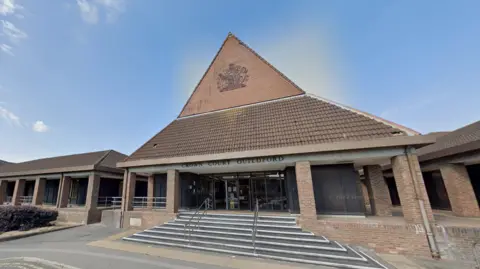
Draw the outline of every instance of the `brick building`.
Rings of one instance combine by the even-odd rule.
[[[116,167],[116,163],[127,156],[113,150],[103,151],[40,159],[14,164],[5,164],[0,167],[0,204],[29,205],[56,208],[59,212],[59,221],[63,221],[86,224],[100,221],[102,207],[106,206],[110,207],[112,202],[111,197],[120,197],[122,189],[123,170]],[[102,199],[102,197],[110,197],[109,200]]]
[[[434,143],[436,136],[423,135],[403,126],[341,104],[306,93],[236,37],[229,34],[177,118],[117,166],[125,169],[121,225],[149,227],[172,218],[181,210],[197,209],[206,200],[210,210],[251,211],[258,207],[260,212],[296,214],[302,227],[315,233],[348,243],[364,245],[381,252],[393,252],[428,256],[437,250],[430,248],[434,218],[420,169],[416,149]],[[380,164],[391,163],[396,187],[402,204],[403,218],[399,221],[391,221],[391,200]],[[137,177],[148,176],[146,206],[140,209],[136,205]],[[366,178],[365,193],[362,192],[359,170],[365,171]],[[370,200],[372,215],[366,214],[365,199]]]
[[[466,217],[480,217],[480,212],[479,208],[480,188],[480,121],[478,121],[450,132],[442,133],[437,135],[436,143],[418,149],[417,152],[431,205],[433,209],[445,211],[451,211],[455,216]],[[391,166],[384,166],[384,172],[387,181],[393,180]],[[390,192],[395,196],[397,191],[394,185],[390,185]],[[400,204],[399,200],[396,204]]]

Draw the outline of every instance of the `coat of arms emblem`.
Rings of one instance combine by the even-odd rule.
[[[231,63],[230,65],[219,74],[217,78],[217,87],[219,90],[221,92],[233,90],[240,88],[246,87],[246,83],[249,77],[247,68],[242,66]]]

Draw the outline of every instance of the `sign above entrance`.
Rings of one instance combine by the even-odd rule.
[[[206,167],[228,167],[232,165],[258,164],[279,163],[283,162],[286,158],[283,156],[269,156],[267,157],[262,157],[248,158],[229,160],[220,160],[201,162],[187,163],[181,164],[182,169],[183,168]]]

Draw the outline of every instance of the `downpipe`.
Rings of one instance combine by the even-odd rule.
[[[439,250],[432,231],[431,226],[426,213],[424,201],[422,197],[418,195],[418,190],[419,190],[417,177],[414,169],[414,165],[412,165],[412,158],[411,160],[412,148],[408,146],[405,150],[405,153],[410,173],[414,184],[413,185],[415,193],[415,196],[419,204],[421,215],[427,236],[427,239],[429,243],[431,252],[433,258],[438,259],[440,258]]]

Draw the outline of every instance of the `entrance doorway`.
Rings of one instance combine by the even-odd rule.
[[[208,195],[213,201],[212,206],[214,210],[254,210],[256,201],[258,200],[259,210],[266,211],[287,211],[287,198],[286,194],[284,173],[280,171],[276,172],[262,172],[246,173],[222,174],[200,175],[200,184],[197,186],[203,186],[202,191],[198,189],[197,193],[207,192],[206,188],[209,188]],[[206,197],[197,201],[197,206],[201,204]]]

